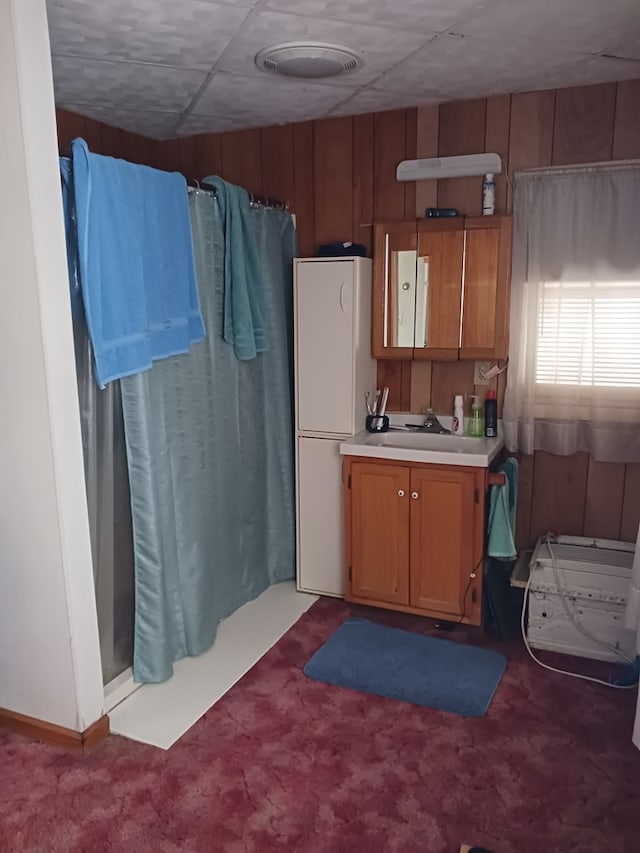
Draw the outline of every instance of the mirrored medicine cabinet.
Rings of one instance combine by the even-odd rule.
[[[374,292],[372,354],[377,358],[428,359],[438,360],[506,357],[511,225],[510,217],[495,216],[489,221],[481,217],[387,223],[376,223],[374,253]]]

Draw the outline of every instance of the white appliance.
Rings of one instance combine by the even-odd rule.
[[[365,391],[376,388],[376,363],[371,356],[372,263],[370,259],[356,257],[298,259],[294,260],[294,361],[295,383],[297,564],[297,586],[298,590],[342,597],[344,550],[343,544],[342,463],[339,448],[341,441],[365,428]]]
[[[551,553],[545,539],[538,540],[529,565],[530,577],[527,639],[532,647],[600,660],[621,662],[620,656],[599,642],[600,639],[633,659],[635,655],[634,634],[623,625],[634,553],[634,544],[609,540],[595,540],[582,537],[559,536],[551,539]],[[579,630],[566,608],[572,613],[585,632]],[[563,604],[557,581],[564,596]]]

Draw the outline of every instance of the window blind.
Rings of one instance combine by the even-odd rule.
[[[538,332],[536,354],[536,384],[547,386],[568,386],[601,389],[640,389],[640,281],[597,282],[591,283],[555,281],[543,283],[538,315]]]

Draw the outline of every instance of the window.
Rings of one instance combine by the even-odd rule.
[[[542,385],[567,386],[585,386],[597,388],[640,388],[640,282],[587,282],[544,282],[540,303],[536,363],[536,383]]]
[[[525,172],[516,175],[514,193],[514,228],[509,367],[503,422],[508,448],[532,453],[536,448],[566,455],[585,449],[602,461],[640,461],[640,165],[630,163]]]

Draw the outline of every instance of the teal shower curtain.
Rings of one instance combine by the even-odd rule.
[[[173,662],[183,656],[200,654],[213,643],[219,621],[272,584],[294,576],[294,493],[291,365],[292,259],[295,253],[295,232],[288,212],[259,208],[251,211],[263,269],[269,349],[251,361],[239,361],[222,336],[224,238],[217,201],[212,194],[196,190],[189,197],[200,300],[207,336],[187,354],[156,362],[150,371],[121,380],[131,491],[136,567],[136,610],[133,670],[135,681],[160,682],[171,676]]]

